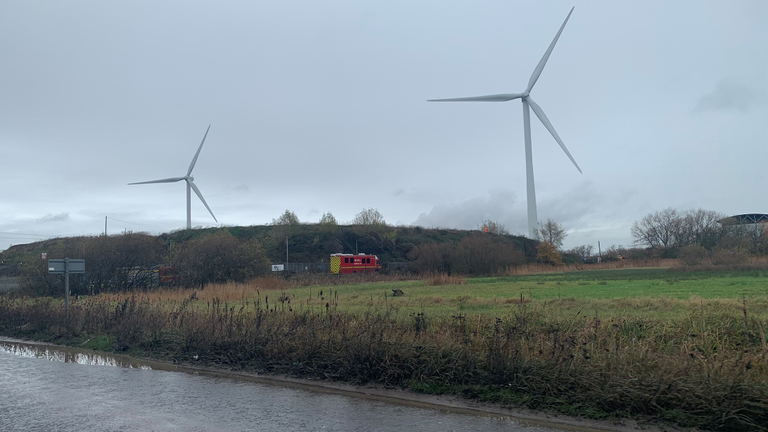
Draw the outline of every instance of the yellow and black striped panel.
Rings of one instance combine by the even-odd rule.
[[[341,257],[337,256],[331,256],[330,261],[330,269],[332,274],[338,274],[340,273],[341,261]]]

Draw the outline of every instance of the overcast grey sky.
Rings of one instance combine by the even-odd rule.
[[[768,2],[762,1],[445,1],[308,1],[130,2],[5,0],[0,9],[0,248],[56,236],[99,235],[108,215],[110,234],[128,230],[161,233],[185,227],[184,183],[130,186],[126,183],[184,175],[208,124],[213,124],[192,175],[222,226],[266,224],[289,208],[304,222],[315,222],[328,210],[344,223],[365,207],[378,208],[390,224],[473,229],[484,219],[498,220],[514,233],[527,233],[522,112],[520,102],[432,104],[425,99],[520,92],[570,9],[577,6],[533,93],[584,172],[580,175],[537,119],[532,119],[533,151],[539,218],[560,221],[570,233],[564,246],[631,244],[630,225],[648,213],[671,206],[682,210],[700,207],[725,213],[768,212],[763,196],[768,155]],[[191,211],[195,227],[217,225],[196,198]]]

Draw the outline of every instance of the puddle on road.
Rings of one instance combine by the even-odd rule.
[[[45,360],[94,366],[104,366],[144,370],[177,370],[173,366],[157,362],[145,361],[121,355],[108,355],[98,352],[70,347],[39,344],[21,341],[0,339],[0,352],[5,352],[25,357],[32,357]]]
[[[543,417],[524,418],[514,414],[443,403],[439,401],[440,397],[431,397],[423,395],[412,395],[412,399],[404,398],[398,391],[398,397],[392,397],[385,394],[376,394],[367,389],[357,389],[341,384],[336,388],[326,386],[334,384],[303,382],[296,380],[283,380],[273,377],[242,374],[229,371],[214,371],[175,365],[149,360],[140,360],[124,355],[103,353],[85,349],[0,338],[0,353],[4,352],[20,356],[52,361],[92,366],[101,366],[141,370],[175,371],[258,383],[319,393],[335,394],[365,400],[387,402],[394,405],[436,410],[480,417],[488,416],[493,417],[515,419],[522,428],[520,430],[550,430],[592,432],[624,429],[609,427],[605,429],[596,425],[575,425],[583,421],[576,420],[572,423],[559,421]]]

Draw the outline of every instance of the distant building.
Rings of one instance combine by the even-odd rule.
[[[717,222],[725,226],[736,225],[744,225],[763,224],[768,223],[768,214],[754,213],[747,214],[743,214],[730,216],[719,220]]]

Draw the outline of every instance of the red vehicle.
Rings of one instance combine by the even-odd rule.
[[[373,273],[380,272],[381,268],[381,264],[380,261],[376,255],[368,255],[362,253],[358,254],[330,254],[330,266],[331,274]]]
[[[126,283],[131,286],[144,287],[144,288],[162,286],[179,286],[181,283],[181,277],[176,267],[164,265],[159,265],[148,268],[136,267],[129,269],[125,269],[127,278]]]
[[[157,269],[158,278],[158,282],[160,286],[177,286],[181,284],[181,277],[178,273],[178,269],[174,267],[168,266],[162,266]]]

